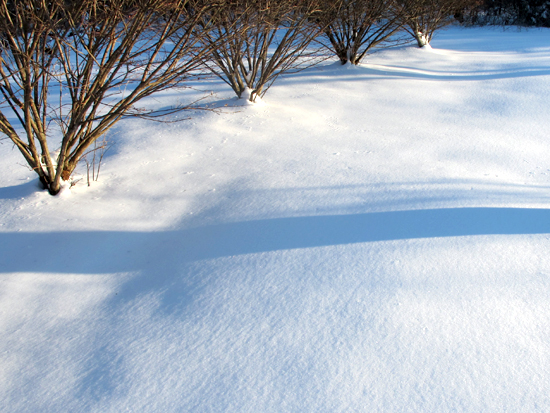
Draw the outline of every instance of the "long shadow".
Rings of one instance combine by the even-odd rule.
[[[258,220],[199,227],[175,231],[153,232],[108,232],[0,233],[0,272],[80,273],[89,274],[137,271],[154,272],[170,272],[174,269],[194,261],[254,253],[358,243],[411,239],[484,235],[538,234],[550,233],[550,209],[506,208],[451,208],[370,213],[346,215],[314,216]]]
[[[502,70],[486,71],[464,72],[459,71],[455,72],[448,72],[421,70],[409,67],[389,66],[371,66],[365,68],[365,71],[373,75],[395,78],[411,78],[433,80],[458,81],[478,81],[504,79],[525,77],[542,76],[550,75],[550,67],[530,67]]]
[[[354,81],[361,81],[366,78],[387,79],[417,79],[451,81],[479,81],[542,76],[550,75],[550,67],[545,66],[531,67],[518,67],[510,69],[483,71],[435,71],[402,66],[394,66],[372,65],[368,64],[348,69],[341,67],[327,66],[319,68],[315,71],[314,70],[287,75],[281,78],[281,83],[296,83],[308,76],[310,83],[313,74],[315,82],[331,82],[339,80]]]
[[[123,232],[111,231],[28,233],[0,233],[0,273],[23,272],[39,272],[46,278],[51,274],[71,274],[132,273],[129,278],[122,278],[104,304],[110,321],[103,327],[107,332],[98,338],[88,363],[83,366],[83,375],[79,377],[78,390],[80,397],[96,399],[116,394],[121,360],[124,355],[113,342],[122,321],[116,317],[122,307],[138,297],[152,293],[160,300],[155,312],[182,318],[210,284],[222,274],[209,275],[209,266],[194,266],[193,262],[200,260],[263,252],[346,244],[422,238],[486,235],[533,234],[550,233],[550,209],[506,208],[450,208],[339,215],[315,216],[270,219],[240,222],[161,232]]]

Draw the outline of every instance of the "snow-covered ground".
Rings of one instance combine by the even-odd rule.
[[[0,411],[13,412],[450,412],[550,411],[550,30],[451,29],[434,38],[432,51],[408,47],[381,51],[369,56],[361,67],[342,67],[332,63],[279,79],[260,104],[225,109],[226,113],[200,112],[184,123],[168,124],[131,120],[120,123],[107,137],[114,144],[105,157],[99,181],[88,188],[83,181],[57,198],[37,190],[36,177],[22,165],[24,160],[6,140],[0,146]],[[215,105],[231,102],[231,90],[215,81]],[[172,93],[157,99],[159,105],[186,97]]]

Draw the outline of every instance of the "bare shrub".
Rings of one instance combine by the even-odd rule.
[[[229,85],[240,99],[246,93],[246,98],[252,101],[262,97],[277,78],[283,73],[293,70],[300,70],[314,63],[318,57],[314,50],[306,50],[312,41],[320,32],[319,26],[310,18],[319,12],[319,0],[229,0],[215,19],[215,29],[209,31],[205,38],[210,47],[214,49],[212,55],[205,61],[211,71]],[[225,38],[229,38],[228,42],[220,42]]]
[[[396,3],[399,10],[398,14],[401,18],[404,29],[413,36],[419,48],[428,45],[436,31],[452,23],[455,15],[460,16],[464,14],[465,10],[475,7],[480,2],[477,0],[400,0]]]
[[[400,30],[401,20],[396,13],[395,0],[341,0],[336,8],[330,7],[334,2],[326,0],[324,9],[318,16],[317,21],[323,29],[324,35],[322,39],[323,44],[335,53],[343,65],[349,62],[356,65],[360,63],[367,53],[377,46],[387,46],[403,42],[395,35]]]
[[[215,16],[211,11],[222,6],[221,1],[181,0],[0,0],[0,92],[3,99],[0,103],[0,129],[18,148],[45,188],[54,196],[60,191],[62,180],[68,180],[79,161],[92,143],[123,118],[133,116],[153,118],[186,109],[185,106],[159,110],[152,110],[137,106],[138,102],[154,93],[179,85],[198,74],[201,63],[215,44],[203,42],[210,26],[204,15]],[[53,154],[49,147],[54,145],[60,149]]]

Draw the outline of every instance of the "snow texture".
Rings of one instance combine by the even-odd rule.
[[[55,198],[38,189],[36,178],[10,143],[0,144],[0,408],[6,412],[432,412],[550,411],[550,144],[550,55],[549,30],[450,29],[432,40],[432,50],[413,46],[378,51],[359,67],[340,66],[335,62],[280,78],[259,105],[237,104],[221,81],[207,85],[218,93],[209,102],[226,113],[196,112],[189,121],[169,125],[130,119],[119,124],[106,138],[114,144],[105,157],[99,180],[88,187],[84,179]],[[195,96],[190,92],[163,93],[150,103],[165,106]]]

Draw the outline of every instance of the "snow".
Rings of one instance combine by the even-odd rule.
[[[358,68],[330,63],[279,79],[259,104],[240,104],[218,80],[207,85],[217,92],[210,103],[224,113],[196,112],[189,121],[169,125],[130,119],[117,125],[106,138],[115,145],[106,153],[99,180],[88,187],[85,179],[55,198],[37,189],[37,180],[10,143],[0,141],[0,402],[6,412],[182,412],[253,412],[550,411],[550,361],[550,148],[548,144],[550,85],[550,49],[547,30],[505,30],[490,28],[453,28],[435,35],[431,51],[410,46],[375,52]],[[164,93],[156,102],[165,107],[188,92]]]

